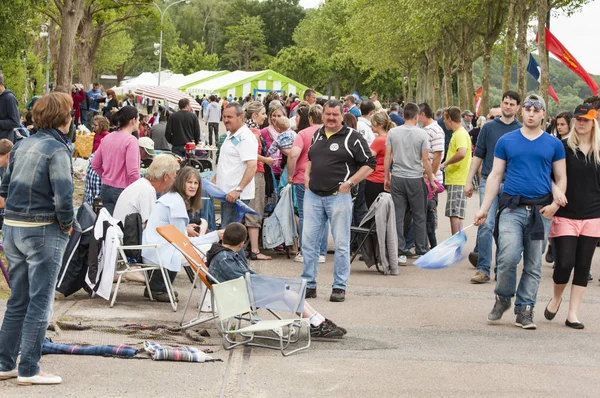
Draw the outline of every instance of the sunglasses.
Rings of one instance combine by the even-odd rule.
[[[543,109],[544,107],[541,102],[538,101],[528,100],[524,102],[523,107],[527,110],[532,107],[536,110],[538,111]]]

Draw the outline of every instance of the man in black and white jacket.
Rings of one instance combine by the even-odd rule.
[[[339,302],[344,301],[346,285],[350,272],[350,229],[352,218],[352,199],[351,190],[373,172],[376,162],[366,141],[360,133],[343,124],[343,106],[338,100],[330,100],[324,105],[323,118],[324,125],[315,133],[308,154],[305,176],[304,221],[302,241],[304,262],[302,277],[307,280],[306,298],[316,298],[316,281],[319,256],[320,238],[329,221],[334,239],[335,250],[334,261],[334,281],[330,301]]]

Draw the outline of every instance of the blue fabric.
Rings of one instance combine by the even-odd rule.
[[[492,169],[494,156],[494,150],[499,138],[510,132],[520,129],[522,125],[516,118],[512,123],[508,124],[503,123],[500,118],[497,118],[492,121],[485,123],[481,129],[478,138],[474,156],[483,159],[482,168],[482,175],[484,178],[488,176]]]
[[[442,269],[453,265],[461,261],[463,257],[462,252],[467,240],[466,236],[463,231],[460,231],[429,251],[424,255],[415,261],[414,265],[420,268],[427,269]]]
[[[530,236],[526,231],[531,211],[521,207],[514,209],[505,209],[500,215],[498,228],[499,232],[497,258],[497,281],[495,289],[495,293],[506,301],[516,294],[515,313],[519,312],[522,306],[535,305],[541,276],[542,257],[550,227],[551,221],[543,216],[544,235],[543,240],[532,240]],[[521,260],[523,256],[523,270],[517,290],[517,266]]]
[[[63,254],[68,240],[68,234],[61,231],[59,225],[55,223],[40,227],[12,227],[5,224],[3,228],[3,241],[5,255],[10,266],[9,270],[12,292],[8,301],[0,333],[0,372],[15,369],[17,356],[20,350],[21,357],[18,369],[19,376],[30,377],[39,373],[39,362],[42,352],[42,347],[48,323],[52,315],[52,305],[54,298],[54,292]]]
[[[218,199],[225,203],[227,194],[220,189],[214,184],[208,180],[202,179],[203,192],[207,194],[214,199]],[[237,219],[233,220],[239,222],[243,218],[245,214],[252,214],[260,216],[256,211],[249,207],[247,203],[239,199],[237,199],[234,205],[238,215]]]
[[[268,249],[276,247],[282,244],[289,246],[294,245],[294,239],[298,237],[294,216],[292,186],[288,184],[282,189],[280,200],[271,215],[265,219],[263,226],[263,247]]]
[[[334,264],[334,275],[333,288],[346,289],[346,284],[350,274],[350,229],[352,218],[352,199],[350,193],[344,194],[338,193],[334,195],[322,196],[317,195],[307,189],[304,198],[304,222],[302,239],[303,243],[302,253],[304,260],[302,278],[307,280],[307,286],[311,288],[316,287],[319,253],[323,231],[327,229],[327,221],[330,222],[335,245]]]
[[[28,222],[59,222],[63,230],[69,231],[74,218],[72,167],[71,153],[59,130],[53,129],[40,129],[37,133],[30,137],[17,142],[12,150],[8,168],[2,179],[0,190],[0,196],[6,198],[5,219]]]
[[[440,127],[441,127],[444,132],[444,142],[445,140],[444,147],[444,159],[442,159],[443,162],[446,158],[448,151],[449,144],[452,137],[452,131],[446,128],[443,117],[442,118],[436,119],[436,121]]]
[[[355,105],[354,105],[348,110],[348,114],[349,113],[353,115],[357,118],[361,116],[361,114],[357,106]]]
[[[496,146],[494,156],[506,161],[504,192],[514,196],[519,196],[527,198],[535,198],[549,194],[552,190],[550,175],[553,163],[566,157],[564,145],[556,138],[548,134],[542,134],[532,142],[524,137],[519,129],[501,137]]]
[[[208,230],[212,231],[216,230],[216,221],[214,203],[212,198],[203,196],[202,200],[202,207],[200,210],[200,218],[205,219],[208,224]]]
[[[395,126],[400,126],[404,124],[405,122],[404,118],[401,116],[396,112],[391,112],[389,115],[391,120],[397,125]]]
[[[74,344],[61,344],[53,343],[50,339],[46,338],[43,343],[42,350],[42,355],[51,354],[61,354],[86,355],[116,357],[130,358],[135,356],[138,351],[136,348],[125,345],[113,345],[91,346],[85,346]]]
[[[89,99],[89,110],[92,111],[98,112],[99,110],[99,102],[98,100],[102,98],[102,92],[100,89],[94,90],[93,89],[88,91],[87,95]]]

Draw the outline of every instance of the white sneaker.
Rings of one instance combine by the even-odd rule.
[[[299,251],[299,254],[298,252],[294,258],[295,263],[296,262],[303,263],[303,257],[301,253]]]
[[[8,371],[0,371],[0,380],[5,380],[18,377],[18,370],[15,366],[15,369]]]
[[[400,255],[398,258],[398,264],[403,266],[407,264],[407,257],[404,255]]]
[[[326,258],[325,255],[319,255],[319,263],[324,263],[326,262]]]
[[[62,383],[62,378],[59,376],[57,376],[41,372],[37,375],[30,377],[23,377],[19,376],[17,379],[18,385],[22,386],[39,385],[49,385],[58,384]]]

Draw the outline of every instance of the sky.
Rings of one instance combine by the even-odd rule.
[[[594,0],[570,17],[563,15],[551,17],[550,26],[550,30],[581,64],[587,72],[600,75],[600,39],[598,35],[598,25],[600,22],[600,0]],[[300,0],[300,5],[306,8],[316,8],[323,0]]]

